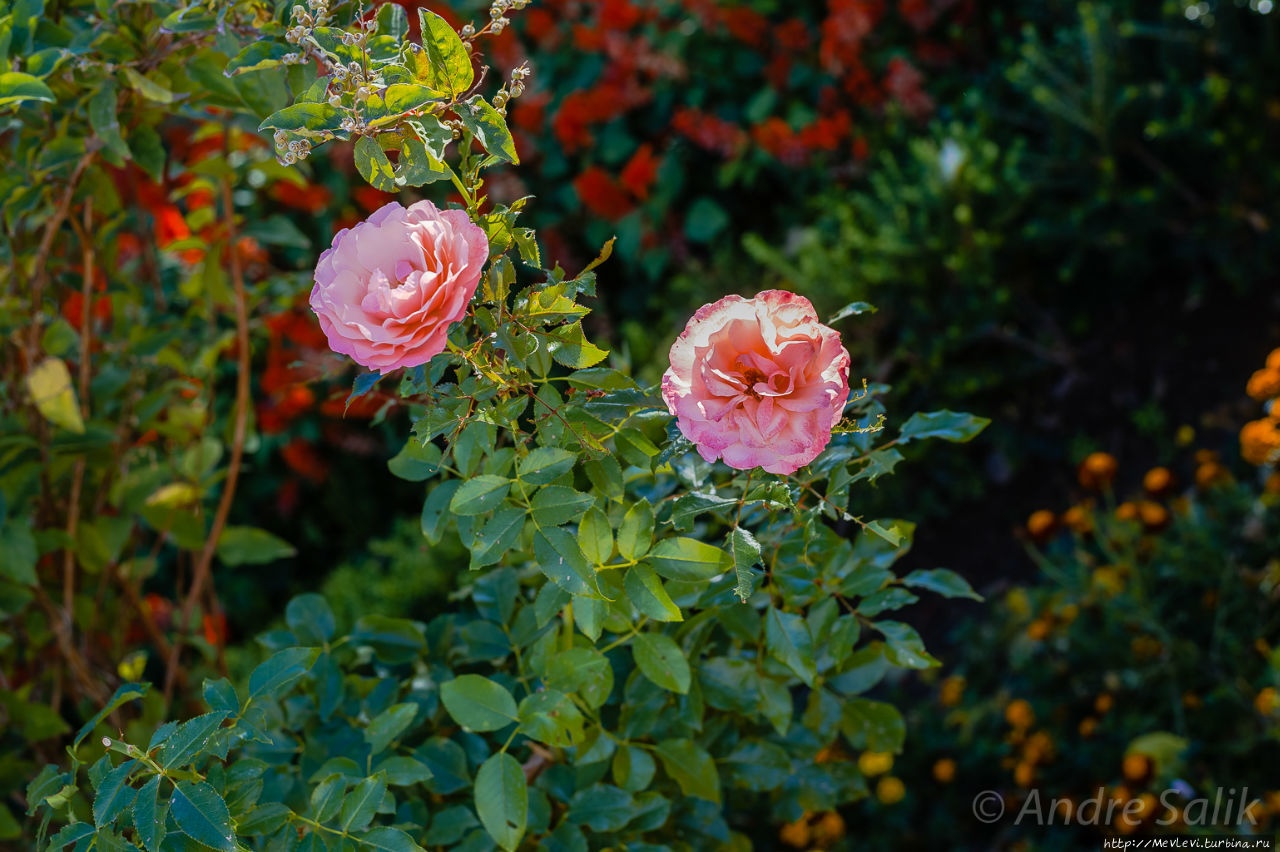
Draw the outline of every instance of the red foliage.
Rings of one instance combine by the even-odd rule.
[[[661,160],[654,156],[652,145],[647,143],[640,146],[624,167],[620,175],[620,182],[636,197],[644,201],[648,196],[650,187],[656,179]]]
[[[329,466],[321,457],[312,443],[303,439],[295,438],[282,448],[281,455],[288,466],[302,477],[316,484],[322,483],[328,476]]]
[[[903,107],[907,114],[915,118],[923,118],[932,112],[934,105],[932,99],[923,91],[923,74],[906,60],[900,57],[896,57],[889,62],[885,83],[885,90]]]
[[[593,213],[604,218],[612,220],[620,219],[632,210],[634,206],[631,199],[617,180],[599,167],[593,166],[588,168],[574,179],[573,185],[584,205]]]
[[[693,108],[679,108],[672,119],[672,130],[689,139],[702,148],[719,153],[725,157],[732,157],[746,142],[746,133],[736,125],[718,117]]]
[[[319,214],[330,204],[331,194],[327,188],[321,184],[308,182],[301,186],[290,181],[283,180],[274,182],[269,191],[270,196],[286,206],[311,214]]]

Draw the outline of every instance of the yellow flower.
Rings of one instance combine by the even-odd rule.
[[[950,758],[943,758],[936,761],[933,767],[932,772],[933,776],[939,783],[948,784],[954,779],[956,772],[956,764],[954,760]]]
[[[1052,626],[1050,622],[1044,618],[1038,618],[1029,625],[1026,631],[1027,636],[1035,641],[1040,641],[1046,638],[1050,634]]]
[[[890,776],[882,777],[876,787],[876,797],[883,805],[892,805],[901,801],[905,796],[905,786],[900,779]]]
[[[829,811],[822,814],[812,828],[813,842],[821,847],[830,846],[843,837],[846,832],[845,822],[838,812]]]
[[[864,776],[871,777],[886,773],[892,769],[894,760],[892,753],[870,752],[863,752],[858,759],[858,767]]]
[[[1005,601],[1006,605],[1014,616],[1020,618],[1026,617],[1030,612],[1030,603],[1025,589],[1018,587],[1009,591],[1006,596]]]
[[[1035,768],[1034,764],[1026,762],[1022,762],[1016,765],[1014,773],[1015,782],[1021,787],[1028,788],[1035,782]]]
[[[1101,693],[1095,698],[1094,707],[1095,711],[1100,714],[1106,714],[1114,705],[1114,698],[1108,693]]]
[[[795,822],[784,824],[779,833],[779,838],[785,844],[798,849],[804,849],[809,846],[811,833],[808,823],[804,818]]]
[[[1114,596],[1123,592],[1124,584],[1119,572],[1115,568],[1104,566],[1094,570],[1092,577],[1094,585],[1109,596]]]

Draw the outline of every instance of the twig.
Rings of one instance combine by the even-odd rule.
[[[83,227],[73,218],[69,219],[81,242],[83,252],[82,261],[82,299],[79,334],[80,340],[80,358],[78,370],[78,394],[82,418],[87,419],[89,412],[90,356],[92,342],[91,315],[92,286],[94,275],[94,250],[91,238],[92,228],[92,196],[85,201]],[[76,561],[74,548],[78,529],[80,505],[86,466],[85,459],[82,454],[75,463],[69,501],[66,531],[69,543],[64,550],[63,565],[63,606],[68,620],[73,618]]]
[[[29,361],[33,362],[40,346],[43,291],[49,277],[49,257],[53,242],[63,222],[67,217],[80,179],[96,153],[91,151],[82,156],[72,173],[62,198],[52,217],[47,222],[35,259],[35,273],[31,288],[32,314],[28,348]]]
[[[180,612],[180,624],[168,656],[164,693],[167,703],[172,697],[185,631],[190,629],[191,615],[202,594],[204,587],[210,580],[212,562],[220,536],[225,526],[237,485],[244,450],[248,409],[250,402],[250,358],[247,299],[244,277],[237,251],[233,200],[230,182],[225,176],[221,182],[230,270],[234,288],[236,317],[236,336],[238,351],[234,433],[227,477],[208,537],[194,567],[192,580]]]

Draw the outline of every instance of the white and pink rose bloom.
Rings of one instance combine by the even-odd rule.
[[[733,294],[697,310],[671,348],[670,367],[663,376],[662,394],[680,429],[706,461],[721,459],[731,467],[744,470],[759,467],[773,474],[790,474],[814,460],[828,444],[849,396],[850,357],[837,332],[820,321],[809,300],[787,291],[769,290],[749,300]]]
[[[490,254],[486,234],[461,210],[440,210],[425,199],[406,208],[392,201],[352,228],[341,230],[318,260],[310,304],[332,349],[369,368],[385,373],[398,368],[422,365],[445,348],[449,327],[464,316]]]

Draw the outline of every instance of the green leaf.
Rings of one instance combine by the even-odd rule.
[[[607,701],[614,685],[613,669],[607,658],[599,651],[593,648],[577,647],[554,654],[547,672],[547,685],[551,689],[567,693],[576,693],[593,709],[599,708]]]
[[[941,411],[913,414],[901,428],[898,443],[904,444],[914,440],[938,438],[953,442],[967,442],[978,435],[991,421],[987,418],[980,417],[970,414],[941,410]]]
[[[893,621],[873,622],[873,627],[883,634],[886,640],[886,656],[892,663],[914,669],[927,669],[941,664],[926,651],[923,641],[915,629],[904,623]]]
[[[452,718],[466,729],[476,732],[485,732],[499,730],[519,720],[517,706],[509,691],[498,683],[476,674],[464,674],[442,685],[440,691],[441,699]]]
[[[519,762],[506,752],[498,752],[489,757],[481,766],[477,774],[475,784],[475,800],[476,810],[482,825],[495,842],[509,852],[516,849],[526,830],[528,814],[528,792],[526,778]]]
[[[266,564],[297,555],[294,547],[284,540],[265,530],[246,526],[227,526],[218,539],[217,551],[219,559],[228,566],[236,566],[249,564],[256,565]]]
[[[856,301],[846,305],[835,314],[831,318],[827,320],[827,324],[833,324],[848,317],[853,316],[861,315],[865,313],[876,313],[878,309],[869,303],[862,301]]]
[[[573,452],[557,447],[540,447],[531,451],[517,466],[517,476],[521,481],[534,485],[546,485],[559,478],[570,471],[578,458]]]
[[[601,565],[607,562],[612,555],[613,549],[613,534],[607,515],[598,508],[593,507],[582,517],[578,527],[578,543],[587,561],[595,565]]]
[[[579,321],[556,329],[548,340],[548,349],[554,360],[563,365],[575,369],[581,369],[594,366],[608,356],[608,351],[596,346],[586,339]]]
[[[475,540],[472,545],[470,567],[474,570],[498,563],[515,545],[524,527],[525,517],[525,510],[519,507],[507,506],[494,514],[475,535]]]
[[[38,581],[36,570],[39,555],[37,545],[30,526],[21,519],[13,519],[0,526],[0,575],[20,584],[28,586],[36,585]]]
[[[721,797],[719,776],[712,758],[702,747],[687,739],[670,739],[659,743],[655,751],[668,775],[678,784],[685,795],[702,798],[720,805]]]
[[[179,725],[169,737],[159,744],[159,750],[155,757],[156,762],[165,770],[182,767],[189,763],[198,756],[229,714],[225,711],[216,711],[196,717]]]
[[[257,806],[246,815],[237,819],[237,832],[242,835],[266,835],[274,833],[287,821],[292,812],[287,806],[279,802],[268,802]]]
[[[449,168],[437,157],[427,149],[423,142],[415,138],[407,137],[402,145],[398,181],[406,186],[417,187],[440,180],[449,178]]]
[[[204,782],[179,781],[176,785],[171,801],[171,811],[174,821],[182,832],[197,842],[221,852],[235,852],[239,848],[232,829],[229,811],[223,799],[212,786]]]
[[[224,74],[230,76],[279,66],[287,54],[298,49],[273,38],[263,38],[252,42],[232,59],[227,65]]]
[[[797,614],[783,612],[770,605],[766,618],[766,643],[769,654],[791,669],[808,686],[812,687],[816,671],[812,637],[805,619]]]
[[[436,93],[426,86],[414,84],[396,83],[391,85],[383,92],[382,97],[388,112],[393,114],[402,115],[418,109],[439,99]]]
[[[51,89],[38,78],[29,74],[13,71],[8,71],[0,74],[0,107],[13,103],[32,100],[54,103],[56,99]]]
[[[579,790],[572,798],[566,819],[578,824],[585,825],[593,831],[601,833],[618,832],[636,815],[632,796],[624,790],[608,785],[598,784],[586,789]]]
[[[646,557],[659,575],[669,579],[691,581],[705,581],[723,572],[733,564],[728,554],[719,548],[689,537],[678,537],[660,541]]]
[[[179,97],[171,90],[132,68],[124,67],[123,72],[128,83],[146,99],[162,104],[170,104]]]
[[[896,522],[887,522],[879,520],[875,520],[865,524],[864,529],[876,535],[896,548],[903,542],[904,537]]]
[[[285,609],[286,621],[290,629],[302,644],[312,645],[325,644],[333,638],[336,628],[335,618],[325,598],[319,594],[309,593],[292,598]]]
[[[465,516],[483,514],[497,507],[505,498],[511,486],[511,480],[504,477],[489,475],[480,475],[464,481],[450,500],[449,508],[456,514]]]
[[[579,520],[594,502],[594,497],[566,486],[550,485],[541,487],[530,502],[530,509],[534,523],[541,527],[554,527]]]
[[[132,804],[137,792],[127,784],[129,776],[137,766],[137,762],[133,760],[126,760],[107,774],[98,786],[97,793],[93,805],[94,825],[100,829],[108,828],[118,815]]]
[[[413,723],[418,711],[417,703],[408,702],[394,705],[374,718],[364,732],[364,740],[370,744],[370,754],[377,755],[389,746],[392,741],[401,734]]]
[[[76,750],[85,737],[89,735],[96,726],[111,713],[127,702],[143,697],[149,689],[149,684],[132,682],[120,685],[106,705],[77,732],[72,744],[72,751]]]
[[[409,835],[397,828],[379,825],[357,839],[362,847],[367,847],[380,852],[424,852],[423,848],[415,843]]]
[[[520,720],[520,733],[556,748],[578,747],[584,740],[584,717],[568,696],[558,690],[546,689],[531,694],[520,702],[518,713]]]
[[[575,536],[559,526],[540,530],[534,536],[534,551],[539,569],[565,591],[574,595],[599,595],[594,571],[583,555]]]
[[[982,601],[982,597],[975,592],[967,581],[957,573],[947,569],[936,569],[932,570],[916,570],[902,579],[903,584],[910,587],[929,590],[948,598],[962,597]]]
[[[641,500],[632,505],[625,515],[618,531],[618,549],[623,558],[629,560],[637,560],[646,554],[651,547],[655,522],[653,510],[648,501]]]
[[[474,71],[469,53],[458,34],[443,18],[431,11],[419,8],[418,12],[421,26],[421,37],[424,50],[417,50],[415,45],[410,47],[410,67],[417,79],[452,100],[466,92],[474,81]]]
[[[350,639],[357,644],[366,644],[373,648],[377,657],[384,662],[391,664],[402,664],[413,660],[425,647],[425,641],[420,629],[412,621],[377,615],[369,615],[360,617]]]
[[[442,454],[441,448],[430,442],[423,443],[417,437],[411,437],[398,454],[388,461],[388,470],[398,478],[413,482],[424,481],[439,473]]]
[[[376,189],[384,192],[393,193],[397,190],[394,169],[379,143],[370,136],[361,136],[356,142],[354,148],[355,165],[363,178]]]
[[[511,134],[505,118],[487,101],[481,95],[475,95],[455,109],[457,116],[488,153],[512,164],[519,164],[520,160]]]
[[[155,775],[139,791],[133,806],[133,821],[140,841],[147,852],[158,852],[165,833],[164,828],[167,806],[159,806],[158,799],[161,776]]]
[[[893,705],[868,699],[850,698],[845,701],[841,713],[841,729],[845,736],[854,747],[876,752],[900,752],[905,738],[905,723],[900,713]]]
[[[107,80],[90,99],[88,103],[88,115],[93,132],[104,144],[107,149],[122,159],[130,159],[131,153],[121,133],[117,111],[117,89],[114,81]]]
[[[302,102],[284,108],[268,116],[259,126],[259,132],[271,129],[291,131],[330,132],[340,129],[342,113],[327,103]]]
[[[691,673],[688,662],[682,650],[672,639],[663,633],[639,633],[632,642],[633,655],[638,666],[643,674],[656,684],[668,690],[687,695],[691,682]]]
[[[654,570],[643,562],[629,568],[623,581],[629,599],[643,615],[660,622],[678,622],[683,620],[683,615],[668,593]]]
[[[754,591],[754,577],[752,567],[761,563],[761,546],[752,533],[747,530],[735,526],[728,537],[737,580],[734,591],[740,600],[745,603]]]
[[[50,423],[77,434],[84,434],[85,428],[71,375],[64,361],[58,358],[48,358],[29,371],[26,377],[26,386],[36,408]]]
[[[384,774],[379,773],[360,782],[344,799],[339,819],[339,823],[345,832],[361,831],[368,826],[387,791],[387,781]]]
[[[240,710],[240,703],[234,687],[227,678],[220,678],[216,680],[204,679],[202,691],[202,696],[212,711],[225,711],[229,714],[238,714]]]
[[[304,675],[311,667],[319,655],[319,649],[294,647],[281,650],[252,670],[249,680],[249,693],[247,701],[252,701],[259,697],[281,691],[286,686]]]

